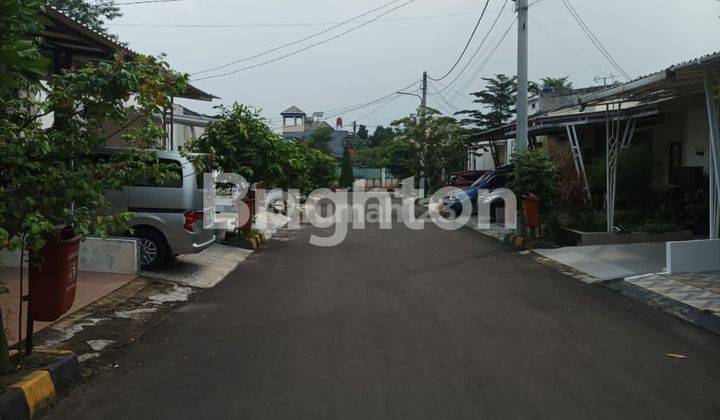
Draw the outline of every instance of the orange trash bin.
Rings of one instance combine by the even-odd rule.
[[[523,206],[526,226],[533,229],[540,227],[539,208],[539,198],[534,194],[531,193],[523,197]]]

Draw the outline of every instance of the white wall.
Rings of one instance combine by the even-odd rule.
[[[667,242],[666,247],[666,270],[670,273],[684,273],[707,272],[720,271],[720,240],[716,239],[714,240],[698,240],[674,242]]]
[[[103,240],[99,238],[87,238],[80,246],[79,267],[80,271],[131,274],[139,273],[140,268],[140,251],[137,240],[128,238],[110,238]],[[15,252],[3,251],[0,254],[0,265],[10,267],[19,267],[20,251]]]

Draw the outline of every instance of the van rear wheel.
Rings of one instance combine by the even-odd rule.
[[[135,236],[139,242],[141,254],[141,267],[143,270],[152,271],[159,269],[167,262],[169,252],[169,248],[164,237],[160,234],[151,230],[145,229],[136,229]]]

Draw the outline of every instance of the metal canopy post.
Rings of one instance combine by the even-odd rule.
[[[567,135],[570,141],[571,149],[573,156],[574,164],[579,178],[583,183],[587,200],[591,200],[590,190],[583,159],[575,124],[570,124],[566,126]]]
[[[626,125],[620,146],[620,150],[624,150],[630,147],[634,134],[636,127],[636,119],[631,118],[627,121]]]
[[[719,239],[720,209],[719,210],[720,199],[720,114],[718,102],[713,95],[713,87],[711,69],[705,69],[704,84],[706,96],[706,102],[709,120],[709,140],[710,144],[709,163],[709,175],[710,183],[709,206],[710,223],[709,235],[710,239]]]
[[[614,230],[614,216],[616,192],[617,180],[617,170],[618,152],[620,141],[620,123],[621,103],[617,103],[617,119],[611,115],[610,104],[606,104],[606,204],[607,232],[611,234]]]

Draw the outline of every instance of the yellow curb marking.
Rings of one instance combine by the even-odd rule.
[[[55,391],[51,376],[49,372],[44,370],[37,370],[26,376],[18,382],[9,387],[20,388],[24,392],[28,405],[31,419],[37,413],[43,410],[55,401]]]

